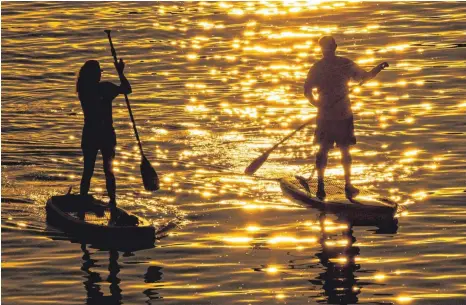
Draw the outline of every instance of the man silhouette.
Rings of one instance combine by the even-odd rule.
[[[304,94],[312,104],[318,108],[317,119],[317,125],[313,142],[320,145],[316,158],[316,167],[318,175],[318,186],[316,196],[322,200],[326,195],[324,188],[324,174],[327,163],[329,150],[333,148],[335,143],[340,148],[345,178],[345,193],[348,198],[356,196],[360,191],[351,184],[351,164],[352,160],[349,149],[350,146],[356,144],[356,139],[354,134],[353,115],[349,95],[348,81],[353,80],[363,82],[373,78],[389,64],[385,62],[380,64],[368,72],[359,67],[356,63],[344,57],[336,56],[335,52],[337,47],[335,40],[332,36],[324,36],[318,41],[322,51],[323,58],[316,62],[310,69],[304,85]]]

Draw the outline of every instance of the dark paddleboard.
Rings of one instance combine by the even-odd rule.
[[[68,194],[60,196],[53,196],[46,202],[47,223],[59,229],[65,233],[70,234],[82,240],[92,243],[97,243],[101,242],[110,245],[114,245],[141,248],[153,246],[155,239],[156,232],[154,227],[144,219],[135,216],[122,209],[117,207],[117,214],[120,215],[116,223],[110,222],[111,214],[110,208],[106,206],[103,202],[96,199],[89,195],[85,196]]]
[[[331,184],[326,184],[326,190],[327,196],[323,201],[315,196],[316,190],[315,183],[311,183],[310,187],[311,192],[306,190],[295,177],[287,177],[280,179],[280,186],[285,195],[299,201],[309,207],[334,214],[342,218],[357,221],[373,221],[393,218],[397,210],[397,204],[390,200],[381,197],[376,194],[363,190],[359,195],[351,199],[346,198],[343,187]]]

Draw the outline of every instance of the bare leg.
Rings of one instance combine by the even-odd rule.
[[[358,195],[359,191],[358,189],[354,187],[351,183],[351,170],[352,158],[349,151],[349,147],[347,146],[341,146],[340,149],[342,157],[342,164],[344,169],[345,181],[345,192],[347,197],[351,198]]]
[[[316,167],[318,175],[318,179],[319,181],[323,181],[325,172],[325,169],[327,165],[328,159],[328,153],[330,149],[329,145],[323,144],[322,144],[319,149],[316,156]]]
[[[103,165],[106,181],[106,186],[108,195],[110,199],[110,204],[115,205],[116,205],[116,185],[115,176],[113,170],[113,161],[115,157],[115,148],[113,147],[108,147],[110,148],[105,148],[101,149],[103,160]]]
[[[341,156],[341,160],[344,170],[345,184],[350,185],[351,183],[351,169],[352,159],[351,155],[349,151],[349,147],[347,146],[342,146],[341,148],[340,146]]]
[[[327,165],[328,159],[328,153],[331,147],[330,146],[322,143],[316,156],[316,167],[318,175],[318,180],[317,197],[321,198],[321,199],[325,197],[326,195],[324,189],[324,179],[325,169]]]
[[[97,154],[98,150],[96,149],[83,149],[84,162],[84,166],[80,187],[80,194],[83,195],[87,195],[89,191],[91,179],[93,175],[95,164]]]

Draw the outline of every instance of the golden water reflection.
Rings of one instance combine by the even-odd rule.
[[[346,299],[354,303],[382,303],[417,304],[465,299],[463,279],[464,225],[463,201],[453,199],[464,192],[464,99],[462,45],[465,11],[459,3],[375,3],[360,1],[264,1],[224,2],[107,3],[3,3],[2,14],[2,198],[29,199],[21,203],[2,204],[3,270],[2,292],[6,302],[28,302],[43,289],[35,283],[44,283],[59,293],[47,295],[46,301],[63,303],[63,298],[76,299],[86,295],[85,287],[71,291],[58,287],[81,281],[83,274],[67,273],[82,254],[76,254],[67,243],[37,237],[44,229],[44,200],[79,183],[82,159],[79,149],[83,115],[73,90],[76,71],[85,59],[97,58],[105,69],[104,79],[117,82],[102,29],[112,27],[119,54],[127,61],[127,74],[135,89],[130,98],[146,154],[160,174],[162,191],[155,195],[142,189],[139,173],[139,157],[123,100],[117,99],[113,110],[118,142],[115,164],[120,205],[160,226],[174,219],[180,227],[168,233],[156,248],[131,257],[120,257],[122,302],[136,304],[161,298],[181,305],[193,299],[200,302],[295,303],[312,300],[333,303]],[[302,84],[310,66],[322,56],[316,40],[327,33],[337,38],[339,55],[351,58],[367,70],[382,60],[391,64],[377,79],[362,85],[350,83],[358,144],[352,148],[354,183],[401,203],[397,216],[401,225],[398,233],[379,234],[374,226],[358,227],[328,217],[322,226],[315,212],[283,197],[277,181],[267,180],[297,173],[308,175],[312,170],[317,147],[312,144],[315,123],[300,132],[273,153],[254,178],[241,175],[250,161],[317,113],[302,95]],[[327,174],[333,181],[344,181],[339,151],[332,151]],[[92,183],[92,192],[105,199],[104,174],[98,169]],[[154,279],[142,279],[150,267],[163,267],[163,280],[157,278],[162,269],[152,268]],[[59,280],[50,278],[49,274],[66,274]],[[29,274],[34,281],[25,281],[20,274]],[[58,265],[46,257],[60,258]],[[39,246],[44,254],[34,257]],[[439,282],[440,291],[430,285]],[[18,293],[18,282],[24,289]]]

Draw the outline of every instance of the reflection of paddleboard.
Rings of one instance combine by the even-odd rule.
[[[46,205],[47,217],[47,222],[53,226],[57,227],[65,232],[77,237],[81,237],[87,240],[95,242],[103,241],[109,243],[117,242],[123,245],[153,246],[155,239],[155,228],[142,218],[135,217],[122,209],[117,207],[118,219],[123,221],[110,222],[111,213],[109,207],[104,206],[102,202],[90,196],[73,195],[69,194],[62,196],[54,196],[49,199]]]
[[[364,190],[357,196],[352,199],[346,198],[343,187],[332,184],[326,184],[325,188],[327,195],[323,201],[315,196],[316,190],[316,182],[310,185],[311,192],[308,192],[295,177],[287,177],[280,179],[280,185],[283,192],[287,195],[304,203],[313,208],[332,213],[344,218],[357,219],[372,219],[381,217],[386,218],[393,217],[397,209],[397,204],[391,201]]]

